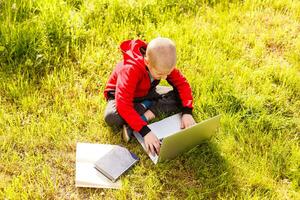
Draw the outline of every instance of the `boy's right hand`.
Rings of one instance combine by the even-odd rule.
[[[149,152],[149,150],[154,157],[155,153],[159,154],[160,148],[160,142],[155,134],[152,131],[150,132],[146,135],[144,136],[144,140],[147,152]]]

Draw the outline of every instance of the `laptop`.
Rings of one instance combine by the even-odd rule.
[[[159,162],[162,162],[166,160],[170,160],[176,157],[176,156],[193,148],[205,140],[210,138],[216,131],[220,126],[220,121],[221,115],[216,116],[196,124],[191,127],[184,129],[180,129],[181,119],[181,113],[178,113],[162,120],[148,125],[152,131],[158,138],[161,142],[160,153],[153,155],[150,153],[148,154],[152,161],[156,164]],[[144,140],[142,136],[138,133],[134,131],[134,135],[145,150],[146,150]]]

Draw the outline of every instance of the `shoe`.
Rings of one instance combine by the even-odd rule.
[[[133,130],[127,125],[123,125],[122,137],[123,139],[126,143],[130,141],[133,136]]]

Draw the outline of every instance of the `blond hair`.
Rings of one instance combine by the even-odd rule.
[[[167,38],[158,37],[150,41],[147,47],[146,54],[146,56],[151,66],[157,67],[162,70],[168,70],[173,68],[176,64],[176,49],[175,45],[173,41]]]

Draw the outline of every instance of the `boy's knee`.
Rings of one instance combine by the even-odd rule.
[[[116,113],[112,112],[108,113],[106,113],[104,117],[105,122],[110,126],[112,127],[115,126],[122,126],[124,124],[124,120]]]

